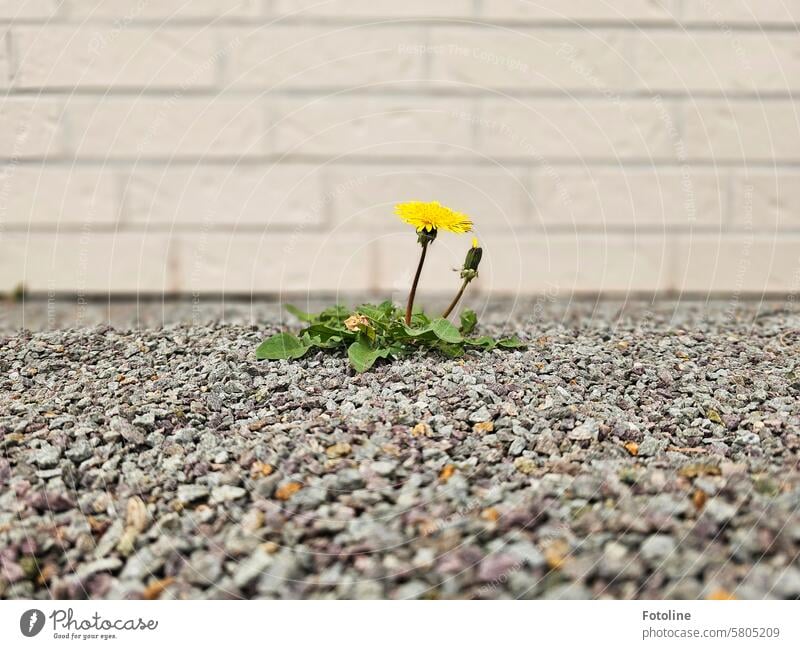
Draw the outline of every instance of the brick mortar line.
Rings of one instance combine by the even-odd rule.
[[[113,169],[134,167],[160,168],[195,166],[256,167],[262,165],[317,165],[324,163],[329,166],[343,167],[366,166],[403,166],[426,165],[441,167],[463,167],[488,168],[508,167],[538,169],[542,167],[531,157],[498,156],[463,158],[383,156],[377,157],[354,157],[344,160],[336,156],[324,155],[286,155],[282,154],[250,156],[244,158],[236,156],[203,157],[166,154],[162,157],[134,157],[124,156],[112,158],[55,156],[45,157],[21,157],[15,161],[19,166],[32,167],[46,166],[52,168],[108,167]],[[577,157],[565,158],[550,156],[547,162],[556,168],[583,168],[587,167],[627,169],[680,169],[683,163],[674,159],[660,158],[625,158],[609,157],[605,158]],[[699,158],[685,161],[690,168],[705,169],[764,169],[797,170],[800,166],[800,158],[783,160],[772,158],[742,159],[719,159]],[[9,164],[12,160],[0,156],[0,165]]]
[[[518,98],[532,98],[550,101],[573,99],[587,99],[608,103],[607,92],[612,92],[621,98],[636,101],[652,100],[655,96],[686,102],[703,101],[734,101],[738,102],[791,101],[800,105],[800,80],[797,89],[752,91],[702,90],[683,92],[671,90],[627,90],[611,87],[606,91],[596,91],[586,88],[566,88],[558,90],[497,86],[485,91],[468,88],[460,89],[448,88],[445,82],[428,90],[394,88],[386,89],[364,88],[349,90],[347,86],[292,88],[280,90],[264,90],[256,88],[218,88],[213,85],[188,89],[168,86],[153,88],[131,86],[118,88],[89,86],[77,87],[42,86],[16,87],[12,84],[3,97],[34,98],[44,100],[51,97],[86,99],[167,99],[180,90],[182,100],[191,99],[261,98],[267,102],[276,99],[324,98],[338,103],[358,98],[438,99],[457,98],[483,98],[504,101],[496,93]],[[429,79],[420,79],[418,83],[430,83]],[[327,97],[332,93],[337,93],[334,98]]]
[[[569,225],[549,225],[541,226],[527,225],[515,226],[505,237],[512,238],[516,235],[543,235],[562,238],[571,238],[608,236],[628,240],[631,236],[669,239],[688,235],[707,236],[714,235],[724,239],[733,239],[745,235],[769,241],[780,235],[800,235],[800,226],[781,226],[773,228],[736,226],[700,225],[689,226],[671,225],[640,225],[633,227],[621,225],[601,226],[577,222]],[[159,236],[164,235],[203,235],[199,229],[203,223],[144,223],[131,222],[124,224],[92,224],[92,234],[139,234]],[[10,222],[6,224],[6,233],[24,234],[34,236],[68,236],[83,235],[82,225],[69,223],[29,224]],[[250,235],[267,231],[266,235],[297,235],[296,227],[292,225],[267,225],[242,224],[231,226],[210,226],[209,232],[216,235]],[[367,237],[380,231],[361,228],[337,228],[336,232],[348,235],[362,234]],[[319,225],[308,228],[298,236],[327,234],[334,230],[330,227]],[[501,233],[505,230],[489,227],[484,230],[494,234]]]
[[[460,27],[488,30],[498,27],[584,31],[596,29],[605,29],[617,31],[708,32],[718,33],[723,30],[717,22],[710,20],[685,22],[673,19],[637,19],[629,21],[620,20],[580,19],[549,20],[545,19],[500,19],[487,16],[456,18],[377,16],[352,17],[286,17],[276,15],[248,18],[159,18],[147,19],[139,18],[126,23],[126,29],[164,28],[189,28],[213,26],[223,28],[244,27],[321,27],[340,26],[367,27],[377,29],[390,29],[404,26],[415,27],[426,25],[438,25],[442,27]],[[0,18],[0,26],[19,27],[81,27],[104,27],[115,28],[124,17],[83,20],[79,18],[54,18],[22,19]],[[724,27],[734,32],[777,33],[797,32],[800,28],[800,20],[794,21],[724,22]]]
[[[680,298],[680,303],[693,302],[705,303],[710,300],[730,300],[731,291],[718,290],[700,291],[679,291],[675,289],[664,289],[620,291],[614,290],[601,292],[584,289],[579,289],[570,295],[569,301],[574,302],[602,301],[627,303],[660,299],[676,300]],[[233,291],[225,292],[212,289],[200,292],[204,299],[249,304],[254,301],[263,300],[279,305],[296,300],[304,300],[311,295],[312,299],[324,302],[345,299],[357,299],[386,297],[386,290],[376,293],[355,291],[347,294],[328,290],[304,291],[294,289],[283,291],[263,291],[253,292]],[[98,291],[81,296],[95,304],[141,303],[145,302],[190,303],[192,296],[186,292],[163,292],[143,291],[102,292]],[[25,293],[24,303],[37,303],[42,304],[55,301],[74,301],[78,296],[77,292],[57,291],[50,293],[40,290],[32,290]],[[523,295],[500,288],[484,292],[501,300],[513,299],[519,302],[533,302],[538,298],[551,298],[546,292],[540,291],[527,292]],[[762,292],[743,293],[737,298],[746,303],[784,301],[790,289],[782,291],[773,289]],[[421,297],[449,299],[453,292],[433,291],[420,292]]]

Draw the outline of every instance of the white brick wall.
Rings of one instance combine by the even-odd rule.
[[[263,293],[379,291],[399,299],[409,283],[416,253],[413,237],[392,214],[395,201],[438,200],[473,215],[486,253],[478,286],[483,292],[571,294],[577,292],[794,292],[800,290],[800,99],[800,0],[405,0],[0,0],[0,292],[24,284],[30,291],[75,293],[194,292]],[[468,239],[444,235],[436,243],[423,279],[423,291],[450,292]]]

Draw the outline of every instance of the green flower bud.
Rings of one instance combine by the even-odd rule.
[[[461,277],[467,279],[474,279],[477,275],[478,268],[482,257],[482,248],[479,247],[477,238],[473,238],[472,246],[467,252],[461,273]]]

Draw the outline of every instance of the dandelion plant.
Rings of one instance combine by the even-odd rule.
[[[472,336],[477,324],[477,317],[474,311],[467,309],[460,313],[460,327],[447,320],[460,301],[468,285],[476,278],[483,251],[474,237],[459,273],[461,284],[453,300],[441,316],[431,319],[423,311],[414,309],[415,297],[428,249],[435,241],[440,230],[458,234],[472,232],[473,224],[470,218],[438,203],[409,202],[396,205],[396,214],[404,221],[415,228],[418,243],[421,247],[420,257],[404,311],[387,300],[379,305],[363,304],[352,311],[343,306],[330,307],[317,314],[307,313],[292,306],[286,307],[289,312],[307,325],[298,334],[280,333],[265,340],[256,351],[257,358],[266,360],[299,359],[313,349],[332,351],[346,351],[352,367],[359,373],[368,370],[380,359],[398,359],[420,352],[435,352],[448,357],[460,357],[470,350],[511,349],[525,347],[524,343],[515,337],[496,340],[488,336]]]
[[[434,242],[440,229],[459,234],[470,232],[473,226],[472,221],[465,215],[454,211],[435,202],[430,203],[414,202],[409,202],[396,205],[396,214],[407,223],[415,227],[422,250],[419,262],[409,295],[405,317],[406,326],[410,324],[416,291],[425,259],[428,246]]]

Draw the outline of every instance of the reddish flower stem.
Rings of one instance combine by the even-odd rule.
[[[408,299],[405,319],[405,323],[407,326],[411,324],[412,311],[416,293],[417,287],[426,256],[428,241],[426,238],[421,242],[422,250],[419,262]]]

